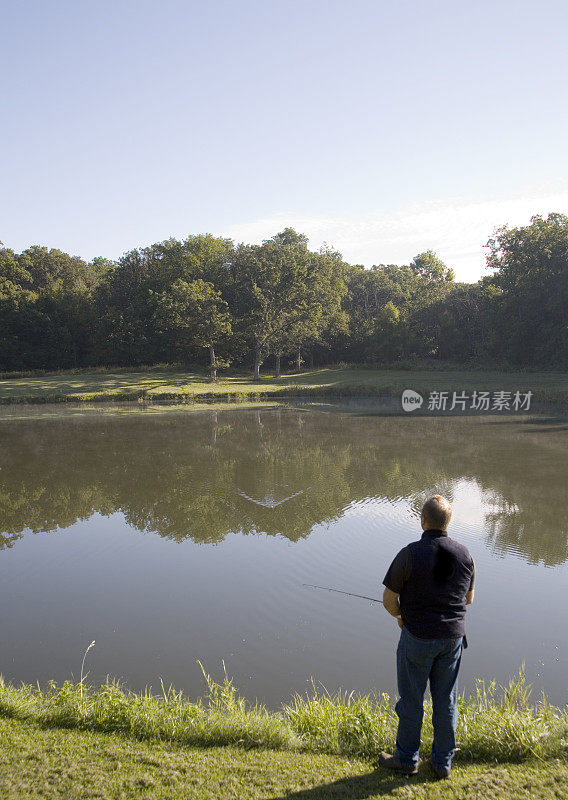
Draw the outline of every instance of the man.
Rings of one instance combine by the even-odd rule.
[[[407,774],[416,774],[418,767],[424,693],[429,679],[433,706],[434,737],[430,761],[439,778],[449,777],[456,744],[455,737],[457,722],[457,683],[463,645],[466,605],[473,603],[475,570],[473,560],[466,547],[449,538],[446,531],[451,517],[451,505],[441,495],[434,495],[427,500],[421,511],[422,538],[404,547],[394,559],[384,579],[383,603],[388,612],[396,618],[402,630],[397,651],[397,674],[399,699],[396,705],[396,712],[399,718],[395,754],[380,753],[379,765]]]

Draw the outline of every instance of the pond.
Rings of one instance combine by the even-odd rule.
[[[97,641],[86,660],[90,684],[118,676],[130,689],[160,691],[160,678],[194,698],[205,692],[198,660],[216,677],[222,676],[222,661],[243,695],[274,707],[315,683],[326,688],[396,693],[395,658],[398,626],[379,604],[303,586],[315,584],[381,598],[384,572],[399,549],[420,534],[419,511],[425,497],[437,491],[450,499],[454,509],[450,534],[468,547],[477,565],[476,601],[467,614],[469,647],[463,658],[461,689],[471,690],[477,677],[505,682],[524,663],[535,699],[542,689],[556,705],[567,703],[568,627],[565,622],[568,548],[568,506],[566,502],[568,423],[562,419],[523,416],[425,417],[382,415],[362,406],[347,410],[299,407],[246,409],[78,411],[62,409],[3,409],[0,420],[0,598],[3,610],[0,672],[13,683],[79,678],[83,651],[92,640]]]

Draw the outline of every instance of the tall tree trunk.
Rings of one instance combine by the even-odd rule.
[[[281,375],[281,354],[279,351],[276,355],[275,376],[278,379]]]
[[[209,343],[210,367],[210,377],[212,382],[216,382],[217,378],[216,361],[215,357],[214,346],[212,340],[210,340]]]
[[[308,359],[309,365],[309,366],[312,370],[314,367],[314,358],[313,353],[314,352],[310,351]]]
[[[256,381],[260,380],[260,376],[259,371],[260,371],[261,355],[260,347],[255,348],[254,367],[254,371],[253,380]]]
[[[299,347],[297,352],[296,359],[296,368],[298,372],[300,371],[301,367],[301,351]]]

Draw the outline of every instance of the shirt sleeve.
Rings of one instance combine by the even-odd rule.
[[[473,590],[475,586],[475,578],[476,574],[475,569],[475,563],[472,558],[472,571],[469,589],[469,592]]]
[[[387,572],[383,581],[384,586],[399,595],[404,585],[409,578],[411,569],[410,554],[406,546],[396,555]]]

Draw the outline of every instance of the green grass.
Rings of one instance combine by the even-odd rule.
[[[77,684],[51,685],[45,690],[27,685],[15,687],[0,680],[0,795],[3,799],[48,797],[85,798],[231,798],[316,800],[326,798],[375,798],[395,796],[410,798],[485,798],[555,798],[568,796],[567,713],[550,706],[543,697],[534,707],[522,673],[501,691],[480,681],[475,696],[460,699],[459,749],[450,781],[437,781],[427,763],[432,731],[428,721],[423,732],[424,761],[416,778],[399,777],[375,766],[380,749],[392,750],[397,720],[388,697],[319,694],[314,690],[308,698],[297,696],[278,713],[246,704],[226,675],[219,684],[204,672],[208,692],[204,699],[191,704],[170,687],[160,698],[129,693],[110,681],[95,690]]]
[[[237,745],[247,748],[293,749],[375,759],[380,751],[394,748],[397,720],[389,695],[376,696],[319,692],[314,687],[309,695],[295,697],[278,712],[271,712],[261,705],[251,706],[241,697],[227,676],[219,684],[204,672],[208,688],[205,698],[191,703],[170,687],[161,697],[124,691],[116,682],[108,681],[96,689],[68,682],[59,687],[51,682],[46,690],[29,685],[14,686],[0,679],[0,716],[44,725],[124,734],[140,739],[176,741],[180,745],[200,746]],[[568,713],[550,705],[543,696],[536,704],[530,704],[530,690],[521,671],[507,686],[498,690],[496,686],[479,681],[475,695],[460,698],[457,737],[459,748],[458,758],[466,760],[520,760],[532,758],[547,759],[565,755],[568,732]],[[423,756],[427,757],[432,738],[431,707],[427,700],[423,733]]]
[[[396,797],[411,800],[555,800],[568,797],[568,764],[562,760],[499,765],[492,763],[456,765],[449,781],[436,781],[427,764],[422,765],[418,775],[410,778],[399,777],[374,767],[371,761],[321,754],[268,750],[245,750],[233,747],[191,748],[172,742],[149,742],[101,732],[65,730],[0,718],[0,795],[3,800],[50,798],[113,800],[135,798],[151,798],[155,800],[357,800]]]
[[[480,800],[552,800],[568,797],[568,765],[563,761],[497,765],[493,763],[457,765],[449,781],[436,781],[427,764],[421,766],[418,775],[410,778],[398,777],[375,767],[367,760],[319,754],[269,750],[243,750],[232,747],[192,748],[169,742],[138,741],[115,734],[42,727],[34,723],[0,719],[0,795],[3,800],[25,800],[29,798],[55,798],[113,800],[135,798],[150,798],[157,800],[345,800],[401,797],[411,800]]]
[[[434,390],[444,391],[503,390],[534,391],[534,402],[564,402],[568,400],[568,375],[564,372],[513,372],[449,369],[434,371],[430,369],[403,370],[385,369],[326,368],[284,375],[279,379],[263,376],[259,382],[253,382],[248,374],[224,376],[216,383],[210,383],[205,375],[193,372],[148,370],[139,372],[133,371],[56,373],[48,375],[0,379],[0,403],[39,403],[68,401],[89,402],[128,400],[191,403],[206,401],[238,402],[291,397],[361,397],[396,396],[406,387],[425,393]]]

